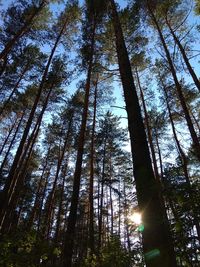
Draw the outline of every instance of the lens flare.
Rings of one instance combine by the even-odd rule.
[[[135,212],[131,215],[130,215],[129,219],[137,225],[140,225],[142,222],[142,217],[140,213],[136,212]]]

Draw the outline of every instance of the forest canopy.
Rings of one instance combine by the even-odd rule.
[[[15,0],[2,0],[0,4],[0,144],[0,267],[135,267],[168,267],[199,266],[200,260],[200,74],[199,68],[200,12],[200,0]]]

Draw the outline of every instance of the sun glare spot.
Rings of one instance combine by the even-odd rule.
[[[142,222],[142,217],[140,213],[136,212],[135,212],[131,215],[130,215],[129,219],[137,225],[140,225]]]

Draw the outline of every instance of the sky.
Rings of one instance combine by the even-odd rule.
[[[116,103],[115,105],[120,107],[124,107],[125,104],[122,95],[122,89],[118,82],[116,82],[113,84],[114,90],[114,97],[116,97]],[[113,107],[111,106],[109,109],[109,111],[111,111],[115,114],[122,117],[121,119],[121,123],[122,127],[126,127],[127,126],[126,111],[122,109]],[[189,18],[190,25],[191,24],[198,22],[200,23],[199,21],[200,19],[192,14],[191,15]],[[198,67],[197,69],[197,64],[199,64],[199,63],[196,59],[192,59],[191,62],[197,71],[198,75],[200,75],[200,70]],[[121,8],[124,8],[126,6],[128,1],[126,0],[116,0],[116,4],[117,2],[119,4]],[[2,6],[4,10],[11,2],[14,2],[11,0],[2,0]],[[199,50],[199,44],[194,45],[194,49]],[[85,0],[80,0],[80,3],[83,3],[84,1]]]
[[[1,3],[3,8],[5,8],[11,3],[16,1],[10,0],[0,0],[0,4]],[[116,0],[115,2],[119,4],[121,8],[123,8],[127,5],[127,1],[125,0]],[[82,3],[85,1],[83,0],[78,1],[81,3]]]

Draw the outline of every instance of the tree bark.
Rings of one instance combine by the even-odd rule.
[[[113,237],[114,229],[114,213],[113,206],[112,191],[112,156],[110,152],[110,160],[109,158],[110,163],[109,161],[110,167],[110,173],[109,177],[110,175],[109,179],[110,177],[109,192],[110,207],[111,219],[111,234]]]
[[[66,179],[68,168],[68,158],[65,163],[64,170],[62,172],[63,177],[62,182],[61,197],[60,196],[59,207],[57,217],[56,223],[56,227],[54,239],[55,239],[55,244],[58,244],[59,240],[60,236],[59,238],[61,223],[61,218],[63,210],[63,202],[65,190],[65,185]]]
[[[95,34],[96,26],[94,22],[92,33],[91,36],[91,46],[90,57],[88,65],[87,79],[86,81],[85,92],[84,107],[82,117],[81,125],[78,142],[78,148],[75,169],[73,187],[71,202],[70,211],[68,219],[68,223],[64,247],[63,262],[63,267],[71,267],[72,265],[72,261],[74,241],[75,228],[76,224],[77,217],[77,213],[79,197],[80,183],[82,167],[83,156],[85,139],[85,135],[88,113],[90,88],[90,84],[93,64],[94,47],[95,41]]]
[[[99,208],[99,212],[98,229],[98,255],[100,255],[100,252],[102,244],[102,232],[103,226],[102,228],[103,222],[103,207],[104,191],[105,174],[106,152],[106,142],[107,140],[105,139],[103,154],[103,160],[102,173],[101,182],[101,186],[100,191],[101,189],[100,196],[100,204],[98,208]]]
[[[144,109],[145,124],[147,132],[147,136],[148,138],[149,144],[151,151],[152,158],[154,169],[155,176],[157,180],[157,181],[161,181],[160,180],[158,169],[156,157],[154,146],[152,138],[151,129],[149,122],[149,118],[148,114],[144,97],[144,94],[141,85],[138,72],[137,67],[135,69],[136,73],[137,81],[140,92],[141,99],[142,101],[143,111]]]
[[[110,0],[111,6],[111,12],[115,34],[116,40],[116,45],[119,67],[123,87],[128,119],[128,126],[130,134],[132,154],[134,167],[134,174],[139,207],[141,212],[144,226],[143,237],[143,246],[146,264],[147,267],[176,267],[175,255],[165,211],[164,204],[160,195],[160,189],[153,172],[147,141],[140,108],[132,73],[131,68],[121,26],[117,12],[114,0]]]
[[[96,118],[97,100],[97,94],[98,78],[95,83],[93,109],[93,120],[91,137],[91,141],[90,158],[90,171],[89,190],[89,247],[91,251],[91,255],[93,255],[95,250],[94,241],[94,207],[93,198],[94,176],[94,152],[95,154],[94,145],[95,132],[96,122]]]
[[[155,135],[156,143],[158,151],[159,160],[160,168],[160,174],[161,178],[160,181],[162,181],[163,175],[163,166],[162,157],[159,141],[157,129],[155,129]]]

